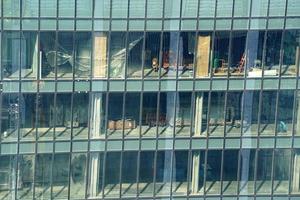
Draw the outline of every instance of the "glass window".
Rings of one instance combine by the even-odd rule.
[[[209,126],[209,132],[210,136],[223,136],[224,132],[225,120],[224,120],[225,92],[213,92],[211,93],[210,102],[210,107]]]
[[[272,177],[272,159],[273,153],[271,149],[266,149],[264,150],[259,150],[257,156],[257,161],[256,180],[256,193],[259,194],[269,194],[271,193]]]
[[[213,65],[213,72],[214,76],[223,76],[221,77],[227,76],[229,68],[228,67],[228,63],[229,45],[229,41],[230,33],[228,32],[216,32],[215,35],[214,42],[214,46]]]
[[[260,124],[260,128],[259,133],[263,135],[274,135],[275,133],[275,118],[276,104],[277,92],[269,91],[263,91],[261,102],[261,107]]]
[[[167,18],[176,18],[180,16],[180,6],[181,4],[180,0],[165,0],[165,6],[164,17]]]
[[[139,127],[140,107],[140,93],[126,93],[125,106],[125,118],[123,124],[124,122],[124,135],[130,137],[139,137],[140,125]]]
[[[210,32],[200,32],[197,39],[197,53],[195,70],[196,72],[196,76],[197,78],[204,77],[208,77],[210,74],[210,67],[212,48],[212,33]]]
[[[0,186],[1,184],[0,197],[2,199],[15,199],[15,193],[14,189],[17,184],[16,183],[17,178],[15,177],[17,176],[16,171],[17,168],[16,163],[16,158],[15,156],[3,155],[0,157],[1,162],[0,163]]]
[[[19,32],[15,32],[7,31],[8,32],[3,32],[2,45],[2,73],[4,78],[17,79],[19,78],[20,72],[20,62],[22,58],[26,59],[25,58],[24,54],[21,55],[21,41],[25,41],[20,39],[20,34]]]
[[[36,78],[39,64],[38,59],[38,36],[37,32],[23,32],[21,36],[21,77],[24,78]]]
[[[153,182],[155,167],[155,152],[153,151],[141,151],[140,154],[139,173],[139,183],[138,187],[140,196],[152,196],[153,194],[153,190],[154,186]]]
[[[244,108],[243,113],[243,115],[242,132],[244,136],[248,136],[253,135],[253,136],[257,135],[258,131],[258,120],[259,102],[259,98],[260,92],[258,91],[246,91],[244,92],[243,103]]]
[[[222,177],[223,183],[222,188],[223,190],[223,194],[228,195],[235,195],[237,191],[238,181],[237,183],[238,167],[238,161],[239,151],[237,150],[226,150],[224,151],[223,169],[223,179]]]
[[[73,76],[74,59],[73,56],[74,52],[73,40],[74,36],[73,32],[59,32],[58,35],[58,43],[56,55],[56,59],[57,77],[60,78],[72,78]]]
[[[247,66],[246,66],[248,74],[248,77],[261,77],[262,75],[262,64],[264,39],[265,32],[263,31],[250,31],[248,32],[247,43],[247,50],[246,48],[247,56]]]
[[[22,16],[25,17],[38,17],[38,14],[39,4],[38,0],[23,0],[22,3]]]
[[[156,128],[160,123],[160,116],[158,120],[157,119],[157,110],[158,94],[156,93],[144,93],[143,95],[143,99],[142,118],[142,123],[141,121],[142,126],[142,130],[141,135],[142,133],[142,137],[155,137],[156,135]]]
[[[71,175],[70,190],[70,199],[86,198],[85,197],[86,182],[87,166],[87,155],[83,153],[75,153],[77,154],[72,154],[71,163],[71,170],[70,177]]]
[[[93,77],[98,78],[102,78],[107,77],[107,70],[108,66],[107,62],[108,52],[108,34],[103,32],[96,32],[95,34],[94,32],[93,47],[94,45],[93,56]]]
[[[252,17],[265,16],[267,16],[268,4],[268,0],[252,0],[252,14],[251,12]]]
[[[187,191],[187,187],[188,163],[188,151],[175,151],[173,155],[173,160],[174,158],[172,172],[173,173],[172,178],[172,191],[173,195],[186,195]]]
[[[223,0],[221,1],[217,1],[217,17],[231,17],[232,15],[233,4],[233,0]]]
[[[94,139],[96,138],[103,137],[106,135],[104,135],[106,131],[106,118],[105,120],[106,112],[106,94],[100,93],[92,93],[91,96],[91,105],[90,112],[91,110],[90,123],[90,138]]]
[[[222,151],[220,150],[211,150],[207,152],[207,157],[205,169],[206,171],[206,194],[220,194],[221,190],[221,169]]]
[[[56,36],[55,32],[41,32],[40,35],[40,46],[39,51],[41,62],[41,73],[40,71],[41,78],[55,78],[56,66],[56,44],[55,46],[56,40]]]
[[[285,15],[286,1],[287,0],[272,0],[271,2],[270,0],[269,11],[269,16],[283,16]]]
[[[35,190],[35,198],[38,199],[50,199],[51,197],[51,182],[52,160],[52,154],[39,154],[36,156],[35,167],[35,186],[34,184]]]
[[[57,11],[57,0],[40,0],[40,16],[43,17],[56,17]]]
[[[92,43],[91,33],[87,32],[77,32],[75,35],[75,76],[78,77],[89,77],[91,73],[91,52],[92,46],[91,41]]]
[[[240,171],[240,177],[239,190],[240,194],[245,195],[253,194],[254,192],[254,183],[255,171],[256,157],[256,153],[254,149],[242,149],[240,153],[240,168],[239,173]]]
[[[191,17],[195,18],[197,17],[198,5],[198,0],[182,0],[182,17],[191,18]]]
[[[176,105],[176,110],[175,129],[175,135],[178,136],[190,136],[191,124],[191,98],[192,94],[189,92],[181,92],[177,94]]]
[[[111,34],[110,47],[110,77],[113,78],[124,78],[125,73],[126,59],[126,33],[124,32],[112,32]],[[132,43],[132,48],[137,44],[137,40],[136,42]]]
[[[176,97],[177,94],[174,92],[168,92],[164,93],[160,93],[159,100],[160,100],[159,104],[158,117],[158,133],[159,137],[167,137],[165,136],[171,137],[173,136],[174,126],[176,123],[175,105]]]
[[[55,113],[54,106],[54,94],[39,94],[38,97],[38,116],[37,120],[38,134],[39,139],[48,139],[52,140],[53,138],[54,117]]]
[[[228,92],[227,95],[227,99],[226,104],[227,102],[226,111],[225,121],[226,127],[226,135],[227,137],[231,137],[240,136],[242,123],[241,119],[242,115],[243,94],[243,93],[244,92]]]
[[[19,113],[19,108],[20,104],[19,103],[19,99],[17,94],[13,94],[7,93],[9,94],[2,94],[1,105],[1,139],[5,141],[6,140],[17,140],[18,136],[19,119],[20,117]]]
[[[160,18],[162,17],[163,5],[163,1],[159,0],[147,0],[147,17],[150,18]]]
[[[230,75],[233,76],[243,76],[247,58],[246,52],[246,48],[247,32],[237,31],[233,31],[232,33],[231,46],[230,65]]]
[[[291,156],[291,150],[287,149],[275,149],[274,152],[274,169],[273,182],[274,180],[273,186],[273,190],[274,194],[287,194],[289,191],[290,170]]]
[[[130,32],[132,33],[128,33],[128,60],[127,75],[128,77],[137,78],[141,78],[142,74],[142,70],[143,50],[143,44],[144,34],[141,32]]]
[[[215,16],[216,0],[201,0],[203,1],[198,1],[200,2],[199,15],[200,19],[202,17],[213,17]]]
[[[37,120],[36,117],[37,109],[36,111],[37,95],[35,94],[23,93],[20,97],[19,101],[20,109],[19,113],[20,127],[20,136],[22,140],[31,140],[36,137],[36,124]]]
[[[35,159],[34,155],[19,155],[18,158],[18,167],[19,172],[18,175],[19,184],[23,187],[18,187],[17,194],[17,199],[33,199],[33,189],[34,183],[33,185],[34,175],[34,167]]]
[[[129,10],[130,8],[129,13],[131,18],[144,18],[145,16],[145,6],[146,0],[130,0],[130,5]]]
[[[111,3],[112,3],[111,7],[112,11],[111,10],[112,14],[112,18],[127,18],[128,8],[128,0],[112,0]]]
[[[69,182],[69,173],[70,164],[69,166],[70,160],[70,155],[66,153],[62,154],[54,154],[53,164],[52,175],[52,197],[55,199],[63,199],[68,198]]]
[[[108,106],[108,127],[107,125],[108,131],[108,137],[115,137],[122,138],[123,128],[123,123],[125,122],[123,119],[123,94],[121,93],[110,93],[109,97]],[[128,123],[132,125],[134,124],[130,123]]]
[[[199,194],[203,194],[204,190],[203,185],[204,187],[204,183],[205,165],[205,151],[193,151],[192,154],[191,168],[190,173],[190,187],[189,185],[191,195]]]
[[[109,197],[113,197],[118,198],[119,196],[121,184],[120,186],[120,171],[121,157],[121,153],[119,152],[107,152],[106,156],[105,169],[105,173],[104,171],[105,176],[104,187],[104,196]]]
[[[94,17],[97,18],[109,18],[110,16],[110,0],[95,0],[94,5]]]
[[[291,169],[293,170],[292,175],[291,188],[291,192],[294,194],[299,194],[300,190],[300,184],[299,186],[300,176],[300,151],[299,149],[295,149],[293,153],[293,160]]]
[[[73,134],[73,138],[78,139],[85,139],[88,137],[88,133],[89,105],[89,94],[87,93],[75,93],[73,96],[73,117],[72,122]]]
[[[83,17],[88,18],[92,17],[93,5],[93,0],[77,0],[77,5],[76,3],[77,8],[76,9],[76,13],[77,17]]]
[[[295,99],[296,103],[295,101],[295,106],[294,110],[295,114],[294,121],[295,124],[294,129],[294,134],[298,136],[299,134],[300,136],[300,93],[297,91]]]
[[[122,196],[125,197],[135,197],[137,193],[137,164],[138,152],[125,152],[123,153],[122,162]]]
[[[172,155],[173,157],[172,151],[168,151],[170,150],[166,151],[159,151],[157,152],[156,167],[156,179],[155,191],[156,195],[160,196],[163,195],[170,195],[170,190],[172,178],[172,169],[171,171],[172,165]]]
[[[266,52],[266,56],[264,65],[264,76],[274,76],[278,75],[279,71],[280,71],[280,67],[279,63],[280,59],[280,49],[281,45],[282,31],[270,31],[267,33]]]
[[[59,2],[59,17],[74,17],[75,13],[75,0],[61,0],[57,1]]]
[[[194,119],[194,127],[195,125],[193,132],[194,132],[194,136],[202,136],[206,135],[207,131],[208,112],[208,92],[199,92],[195,94],[195,104],[194,109],[195,114]]]
[[[193,32],[182,32],[180,33],[179,44],[179,48],[178,67],[178,76],[184,78],[192,78],[193,76],[194,65],[195,45],[195,33]]]
[[[145,52],[144,75],[147,79],[147,77],[152,78],[157,78],[159,74],[160,51],[161,37],[161,33],[159,32],[148,32],[146,33],[145,46]]]
[[[178,58],[178,47],[179,33],[177,32],[164,32],[163,35],[163,50],[162,48],[163,54],[163,60],[161,72],[161,76],[166,77],[176,77],[177,68]]]
[[[286,30],[284,34],[283,45],[283,62],[282,66],[281,73],[284,76],[296,76],[297,72],[297,68],[299,68],[299,62],[300,42],[300,34],[299,30]]]
[[[70,138],[71,134],[71,116],[72,118],[71,111],[71,102],[72,94],[70,93],[58,93],[56,97],[55,114],[56,119],[55,124],[56,128],[55,129],[55,137],[58,139],[66,139]]]
[[[238,1],[234,1],[234,17],[247,17],[249,16],[250,8],[250,1],[252,0],[240,0]]]
[[[294,91],[290,90],[284,90],[279,92],[278,108],[277,115],[277,124],[276,131],[278,136],[289,135],[293,134],[292,133],[293,119],[293,115],[294,109],[293,111],[294,101]]]
[[[299,15],[300,1],[296,0],[288,0],[287,3],[288,4],[287,7],[287,16],[296,16],[294,15],[298,16]]]
[[[20,15],[20,0],[3,0],[3,16],[6,17],[19,17]]]

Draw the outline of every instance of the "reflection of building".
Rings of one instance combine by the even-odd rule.
[[[300,194],[300,116],[298,87],[300,27],[300,0],[89,0],[1,0],[1,41],[0,146],[0,199],[211,199],[290,199],[297,200]]]

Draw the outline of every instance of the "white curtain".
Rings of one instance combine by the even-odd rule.
[[[294,157],[293,174],[292,187],[292,191],[295,192],[299,192],[300,186],[299,187],[300,181],[300,154],[296,153]]]
[[[199,136],[201,135],[202,123],[203,104],[203,95],[202,93],[198,93],[196,94],[195,107],[195,136]]]

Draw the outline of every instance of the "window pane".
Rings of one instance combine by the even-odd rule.
[[[91,0],[77,0],[77,6],[76,4],[77,8],[76,13],[77,17],[92,17],[93,3],[93,1]]]
[[[51,187],[50,183],[51,179],[52,157],[52,154],[40,154],[36,156],[35,176],[35,198],[38,199],[50,199],[51,193]]]
[[[259,194],[269,194],[271,193],[272,177],[272,158],[273,154],[272,150],[268,150],[270,149],[266,150],[259,150],[258,152],[256,178],[256,192]]]
[[[144,37],[142,32],[132,32],[128,34],[128,59],[127,76],[134,78],[141,78],[142,74],[142,70],[143,50],[143,41]]]
[[[223,190],[223,194],[230,195],[235,195],[237,191],[238,181],[237,183],[238,167],[238,157],[239,153],[238,150],[226,150],[224,151],[223,169],[223,187],[222,185]]]
[[[200,17],[214,17],[215,15],[216,0],[202,0],[201,2],[200,0],[199,16]]]
[[[244,71],[247,57],[246,56],[246,48],[247,32],[235,31],[232,33],[231,46],[230,65],[231,68],[230,73],[231,76],[244,76]]]
[[[107,76],[107,70],[108,64],[107,66],[108,42],[108,38],[107,33],[97,32],[98,33],[94,33],[93,46],[94,46],[93,57],[93,77],[100,78],[108,77]]]
[[[140,161],[139,166],[140,164],[139,173],[139,192],[140,196],[152,196],[153,194],[153,189],[154,187],[153,183],[155,162],[155,158],[154,156],[155,152],[153,151],[141,151],[140,154]]]
[[[259,133],[263,135],[268,135],[270,136],[275,134],[275,118],[276,104],[277,92],[269,91],[263,91],[262,98],[260,121],[260,128]]]
[[[20,97],[20,114],[19,112],[20,118],[20,136],[22,140],[31,140],[35,138],[36,136],[36,120],[37,122],[36,115],[37,111],[36,108],[37,98],[36,94],[29,94],[23,93]]]
[[[72,199],[85,198],[86,180],[87,167],[86,165],[87,159],[87,155],[82,153],[77,153],[72,155],[71,166],[71,172],[70,177],[71,175],[70,192],[70,199]]]
[[[19,108],[20,104],[19,103],[19,99],[17,94],[2,94],[2,99],[1,104],[2,102],[1,109],[1,134],[2,138],[1,139],[5,141],[8,140],[17,140],[18,136],[19,119],[20,117],[19,113]]]
[[[163,1],[159,0],[147,0],[147,17],[150,18],[160,18],[162,17],[163,5]]]
[[[127,18],[128,8],[128,0],[112,0],[111,3],[112,1],[112,7],[111,5],[112,12],[111,10],[112,14],[112,18]]]
[[[242,120],[241,122],[242,113],[243,93],[244,92],[228,92],[227,94],[227,98],[226,117],[225,121],[226,127],[226,135],[227,137],[231,137],[240,136],[241,130]]]
[[[294,109],[293,111],[294,101],[294,91],[290,90],[283,90],[285,91],[280,91],[279,94],[277,120],[277,126],[276,128],[277,134],[281,136],[286,135],[291,135],[292,133],[293,119],[293,115]]]
[[[249,136],[251,135],[256,136],[258,132],[258,121],[259,101],[259,91],[245,91],[244,94],[243,102],[244,106],[243,120],[242,128],[243,128],[242,132],[244,136]]]
[[[201,194],[203,195],[204,190],[203,185],[204,187],[204,181],[205,165],[205,151],[193,151],[192,154],[192,161],[190,175],[190,193],[191,195],[196,194]]]
[[[206,193],[209,194],[219,194],[221,191],[221,167],[222,151],[220,150],[211,150],[207,152],[207,161],[205,169],[206,171]]]
[[[228,32],[217,32],[215,33],[214,46],[214,53],[213,58],[214,56],[213,63],[213,70],[214,76],[220,76],[224,77],[227,76],[228,72],[228,63],[229,45],[229,41],[230,33]]]
[[[112,93],[109,95],[108,108],[108,133],[108,137],[116,137],[120,138],[122,137],[123,129],[123,122],[124,122],[122,117],[123,115],[123,94],[121,93]]]
[[[264,70],[264,75],[267,76],[274,76],[278,75],[279,71],[280,50],[281,43],[282,33],[281,31],[269,31],[267,34],[266,50],[266,54]]]
[[[38,61],[38,37],[37,32],[23,32],[21,36],[21,77],[26,78],[36,78],[39,64]]]
[[[38,11],[39,7],[38,0],[23,0],[22,3],[22,16],[25,17],[38,17]]]
[[[287,11],[287,15],[290,16],[296,16],[294,15],[298,16],[299,15],[300,1],[296,0],[288,0]]]
[[[182,17],[188,17],[186,18],[195,17],[193,18],[197,17],[198,5],[198,1],[196,0],[182,0]]]
[[[57,0],[40,0],[40,16],[43,17],[56,17],[57,11]]]
[[[241,0],[237,1],[234,1],[234,16],[237,17],[247,17],[249,16],[250,8],[250,0]]]
[[[56,154],[55,153],[53,162],[52,181],[52,196],[56,199],[68,198],[68,192],[69,186],[68,188],[69,180],[69,161],[70,157],[69,153],[65,153],[63,154]]]
[[[38,135],[39,139],[44,140],[42,139],[52,140],[53,138],[54,117],[55,113],[54,106],[54,95],[52,94],[40,94],[38,97],[38,120],[37,124],[38,130]]]
[[[163,54],[163,61],[161,69],[161,76],[168,77],[176,77],[177,68],[178,56],[178,47],[179,33],[177,32],[164,32],[163,39],[163,50],[162,48]]]
[[[125,73],[126,57],[126,33],[122,32],[112,32],[111,34],[110,47],[110,77],[115,78],[119,78],[124,77]],[[137,46],[137,41],[132,43],[131,42],[132,49],[136,44]]]
[[[91,109],[90,124],[90,134],[92,139],[96,138],[103,137],[105,136],[106,128],[106,94],[100,93],[92,93],[91,96],[91,106],[90,111]]]
[[[18,160],[18,165],[20,173],[17,175],[19,176],[18,179],[20,182],[19,184],[23,186],[22,187],[18,187],[17,196],[18,199],[32,199],[33,197],[33,188],[34,170],[34,166],[35,160],[33,155],[19,155]]]
[[[206,135],[207,131],[208,113],[208,92],[200,92],[195,94],[195,106],[194,126],[194,136],[201,136]]]
[[[2,44],[2,64],[3,70],[2,68],[3,77],[5,78],[16,79],[19,77],[20,69],[20,62],[24,54],[21,55],[21,44],[20,33],[18,32],[5,32],[3,33]]]
[[[146,77],[153,78],[157,78],[159,74],[159,68],[160,54],[161,34],[162,33],[156,32],[148,32],[146,33],[145,50],[145,55],[144,72],[144,76]]]
[[[55,32],[41,32],[40,35],[40,49],[41,69],[41,77],[44,78],[55,78],[56,64],[56,49],[55,44],[56,40],[56,36]]]
[[[94,17],[96,18],[100,17],[98,18],[109,18],[110,14],[110,0],[95,0],[94,9]]]
[[[188,161],[188,151],[175,151],[173,155],[173,159],[174,159],[173,163],[173,167],[172,172],[173,172],[172,179],[172,191],[173,195],[186,195],[187,191],[187,181]]]
[[[120,187],[120,169],[121,153],[119,152],[108,152],[106,155],[105,169],[105,173],[104,194],[106,197],[119,197]]]
[[[174,18],[179,17],[180,13],[180,0],[165,0],[165,6],[164,17],[167,18]]]
[[[274,177],[273,190],[275,194],[287,194],[289,191],[290,170],[291,156],[291,150],[287,149],[275,149],[274,154]]]
[[[211,95],[210,102],[210,107],[209,126],[209,132],[210,136],[223,136],[224,132],[224,124],[225,126],[224,116],[225,96],[225,92],[212,92]]]
[[[125,105],[125,119],[123,123],[124,123],[124,131],[125,137],[139,137],[140,125],[139,127],[140,107],[140,94],[138,93],[128,93],[126,94]]]
[[[269,16],[284,16],[285,14],[286,0],[272,0],[271,2],[270,0],[269,12]]]
[[[1,184],[0,197],[2,199],[15,199],[14,188],[19,185],[15,183],[17,179],[16,176],[17,176],[16,171],[16,158],[15,156],[11,156],[5,155],[7,156],[2,155],[0,158],[1,162],[0,163],[0,186]]]
[[[240,194],[246,195],[255,193],[254,192],[254,181],[255,169],[256,159],[255,161],[256,154],[255,150],[246,149],[242,149],[240,153],[240,179],[239,190]]]
[[[125,152],[123,153],[122,164],[122,196],[125,197],[135,197],[137,193],[137,183],[136,185],[137,177],[137,160],[138,156],[137,152]]]
[[[74,17],[75,13],[75,0],[59,0],[59,17]]]
[[[92,46],[91,41],[92,43],[91,33],[85,32],[77,32],[75,35],[75,76],[78,77],[89,77],[91,73],[91,52]]]
[[[173,136],[174,126],[176,122],[175,107],[176,92],[168,92],[166,93],[160,93],[159,111],[158,122],[158,133],[159,137],[171,137]]]
[[[291,189],[293,194],[299,194],[300,190],[299,182],[300,180],[300,150],[295,148],[293,157],[292,168],[293,172],[292,173],[293,177],[291,183]]]
[[[55,132],[55,137],[58,139],[66,139],[70,138],[71,134],[71,116],[72,118],[71,111],[71,102],[72,94],[70,93],[58,93],[56,99],[56,103],[55,112],[54,112],[56,116],[55,127],[56,125]]]
[[[251,12],[252,17],[262,16],[266,16],[267,15],[268,5],[268,0],[252,0],[252,14]]]
[[[73,117],[72,122],[73,134],[73,138],[78,139],[82,139],[82,138],[86,139],[88,136],[88,123],[89,115],[88,117],[89,111],[89,94],[87,93],[75,93],[73,97]]]
[[[172,175],[171,171],[172,163],[172,151],[159,151],[157,152],[156,169],[156,187],[155,185],[156,190],[155,193],[160,196],[163,195],[170,195],[170,191]]]
[[[299,54],[300,50],[299,46],[300,46],[299,34],[300,34],[299,30],[288,30],[286,31],[285,32],[283,42],[283,63],[281,71],[281,74],[284,76],[296,76],[298,65],[297,67],[297,63],[299,66],[299,56],[296,55]]]
[[[178,136],[190,136],[191,120],[191,95],[193,94],[186,92],[179,92],[181,93],[177,94],[176,112],[175,127],[175,135]]]
[[[221,1],[217,1],[217,17],[231,17],[232,15],[233,4],[233,0],[223,0]]]
[[[141,131],[142,137],[154,137],[156,136],[157,118],[157,110],[158,94],[154,93],[144,93],[143,95],[143,99],[142,118],[142,133]]]
[[[6,17],[19,17],[20,15],[20,0],[3,0],[3,16]]]
[[[193,77],[194,63],[194,58],[195,52],[194,54],[195,48],[195,33],[193,32],[182,32],[181,34],[180,32],[179,49],[178,68],[178,76],[185,78],[191,78]]]
[[[57,77],[60,78],[71,78],[73,75],[73,66],[74,68],[73,55],[74,51],[73,40],[74,37],[73,32],[59,32],[58,35],[58,42],[56,59],[57,65],[56,63],[57,71]]]
[[[102,185],[103,178],[104,174],[103,176],[104,156],[103,153],[99,153],[91,152],[90,154],[89,167],[89,171],[88,192],[87,192],[89,197],[102,197],[102,189],[103,183]]]
[[[130,12],[130,17],[133,18],[144,18],[145,16],[145,1],[147,0],[130,0],[130,6],[129,10],[130,8],[129,14]]]

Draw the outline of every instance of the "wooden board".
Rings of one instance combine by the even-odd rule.
[[[107,65],[107,36],[102,34],[99,34],[94,36],[94,47],[93,64],[94,68],[93,75],[95,77],[106,77]]]
[[[204,77],[209,75],[209,60],[210,50],[211,36],[198,36],[197,55],[196,75],[198,77]]]

